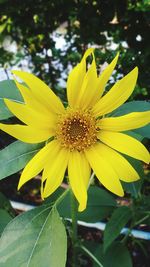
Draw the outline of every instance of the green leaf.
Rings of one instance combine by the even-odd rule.
[[[128,102],[124,104],[117,109],[113,112],[112,111],[112,116],[119,116],[127,114],[131,112],[139,112],[146,111],[150,110],[150,103],[146,101],[131,101],[129,102]]]
[[[92,223],[92,222],[96,222],[102,219],[107,217],[108,215],[112,213],[112,212],[116,206],[116,201],[112,195],[103,189],[100,188],[95,186],[90,186],[88,192],[88,201],[86,210],[82,212],[78,212],[77,216],[79,221],[80,220]],[[63,217],[70,218],[71,218],[70,209],[70,193],[68,193],[58,207],[59,214]],[[45,202],[46,203],[52,204],[57,198],[64,190],[60,187],[56,192],[51,195]]]
[[[142,141],[144,137],[136,132],[132,131],[126,131],[122,132],[124,133],[138,140],[138,141]]]
[[[132,101],[124,104],[116,110],[110,115],[115,116],[119,116],[127,114],[131,112],[135,112],[150,111],[150,102],[142,101]],[[140,135],[141,135],[146,138],[150,138],[150,124],[147,125],[138,129],[135,129],[134,132],[135,132]]]
[[[104,266],[107,267],[132,267],[132,262],[130,254],[128,250],[125,246],[125,245],[119,242],[114,242],[108,249],[105,255],[104,256]],[[95,265],[94,267],[96,267]]]
[[[121,182],[125,191],[131,194],[131,196],[137,198],[142,186],[144,178],[145,178],[145,175],[142,163],[141,162],[141,161],[134,159],[128,156],[124,156],[134,168],[136,170],[140,177],[140,180],[133,182],[129,183],[123,182]]]
[[[150,124],[147,125],[141,128],[134,130],[135,132],[141,135],[146,138],[149,138],[150,140]]]
[[[124,244],[120,242],[113,242],[111,246],[109,247],[105,253],[104,252],[102,244],[97,243],[92,241],[87,241],[85,242],[84,243],[85,247],[87,247],[104,267],[132,267],[132,262],[130,254],[128,250]],[[92,260],[92,267],[98,267],[98,264]]]
[[[0,82],[0,120],[8,119],[9,118],[14,116],[8,109],[3,100],[3,98],[6,98],[14,100],[23,102],[23,100],[20,93],[15,84],[13,80],[5,80]]]
[[[31,267],[35,266],[44,267],[52,266],[53,267],[65,267],[66,260],[67,244],[67,239],[66,235],[65,228],[60,218],[56,209],[50,209],[50,207],[45,206],[37,208],[28,212],[26,212],[17,217],[8,224],[5,229],[0,240],[0,266],[3,267]]]
[[[24,143],[20,141],[16,141],[0,151],[0,180],[22,169],[27,163],[39,150],[43,145],[44,144],[32,144]]]
[[[113,213],[111,217],[106,225],[106,227],[104,233],[104,248],[105,252],[106,250],[115,239],[117,238],[121,231],[123,227],[124,227],[131,217],[131,212],[129,208],[125,206],[123,206],[118,208],[113,212]]]
[[[141,189],[142,184],[142,180],[137,180],[139,181],[129,183],[123,182],[122,183],[123,187],[126,192],[131,194],[131,196],[137,198],[139,193]]]
[[[88,191],[88,201],[86,210],[82,212],[78,213],[78,219],[87,222],[96,222],[102,219],[107,217],[108,215],[112,213],[112,212],[116,206],[116,201],[112,195],[105,190],[95,186],[90,186],[89,190]]]
[[[13,217],[15,216],[15,213],[11,205],[9,200],[0,192],[0,209],[3,209],[7,212]]]
[[[0,209],[0,235],[1,235],[3,231],[7,224],[11,221],[13,217],[5,210],[4,209]]]

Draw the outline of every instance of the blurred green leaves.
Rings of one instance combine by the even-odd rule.
[[[0,17],[1,36],[0,37],[0,63],[2,67],[6,66],[12,66],[16,65],[16,58],[18,54],[24,55],[17,63],[19,67],[22,67],[22,59],[26,58],[29,62],[28,67],[42,78],[56,90],[57,90],[58,79],[64,74],[68,73],[69,66],[74,64],[78,61],[79,57],[75,56],[77,51],[79,56],[84,52],[89,45],[95,45],[99,47],[97,54],[98,56],[98,64],[110,61],[118,49],[121,53],[118,69],[118,73],[125,74],[136,66],[137,64],[139,68],[139,75],[136,98],[145,98],[149,99],[150,94],[148,89],[150,88],[149,73],[149,59],[150,55],[149,48],[149,37],[147,33],[149,30],[148,0],[125,1],[89,1],[84,0],[79,2],[66,0],[60,1],[48,1],[43,4],[42,0],[37,0],[35,5],[29,1],[21,2],[18,0],[12,4],[12,0],[1,0]],[[4,42],[9,35],[17,44],[17,50],[15,53],[6,51]],[[27,25],[23,21],[28,21]],[[50,49],[51,53],[48,52]]]

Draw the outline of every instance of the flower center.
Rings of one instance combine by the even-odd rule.
[[[71,150],[77,149],[75,150],[81,151],[95,143],[97,139],[96,134],[96,121],[94,117],[88,112],[74,111],[70,108],[68,108],[65,114],[61,115],[58,121],[58,123],[56,133],[56,137],[60,142],[62,146],[68,148]]]

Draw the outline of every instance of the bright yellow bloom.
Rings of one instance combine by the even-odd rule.
[[[45,145],[32,159],[23,170],[18,187],[20,187],[43,170],[42,179],[42,196],[45,198],[54,192],[61,184],[66,170],[68,168],[69,183],[79,203],[79,211],[86,209],[87,197],[87,190],[92,169],[99,180],[108,190],[120,196],[124,194],[120,181],[131,182],[135,181],[139,179],[139,175],[125,158],[117,152],[120,152],[142,161],[149,163],[150,159],[149,153],[143,145],[137,140],[121,132],[144,126],[150,122],[150,111],[144,112],[136,112],[118,117],[106,117],[104,116],[116,109],[126,101],[133,91],[135,86],[138,74],[137,67],[120,80],[112,87],[108,93],[102,96],[106,85],[117,63],[118,54],[114,59],[106,68],[98,78],[97,73],[95,60],[92,47],[86,51],[81,61],[71,72],[68,78],[67,85],[68,108],[64,108],[60,100],[46,84],[32,74],[20,71],[13,71],[14,74],[24,81],[27,87],[21,84],[16,81],[17,86],[21,93],[24,99],[24,103],[19,103],[6,99],[5,100],[6,105],[14,115],[22,121],[25,125],[12,125],[0,124],[0,128],[7,133],[24,142],[31,143],[36,143],[46,141]],[[86,71],[86,60],[89,55],[92,55],[93,59],[90,67]]]

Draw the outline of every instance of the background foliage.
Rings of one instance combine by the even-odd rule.
[[[137,88],[134,94],[134,98],[141,99],[141,98],[148,99],[150,95],[150,81],[148,75],[150,71],[149,62],[150,58],[149,41],[150,16],[149,0],[96,0],[34,0],[30,1],[14,0],[0,0],[0,63],[2,67],[7,68],[10,66],[16,66],[21,67],[24,59],[28,60],[27,67],[37,74],[50,84],[55,90],[59,90],[61,95],[65,94],[60,90],[58,80],[61,78],[66,79],[70,66],[77,63],[81,55],[90,44],[100,48],[97,52],[98,62],[102,63],[112,59],[118,50],[121,52],[118,70],[121,74],[125,74],[131,70],[137,64],[139,68],[139,76]],[[8,45],[16,44],[16,48],[9,52]]]

